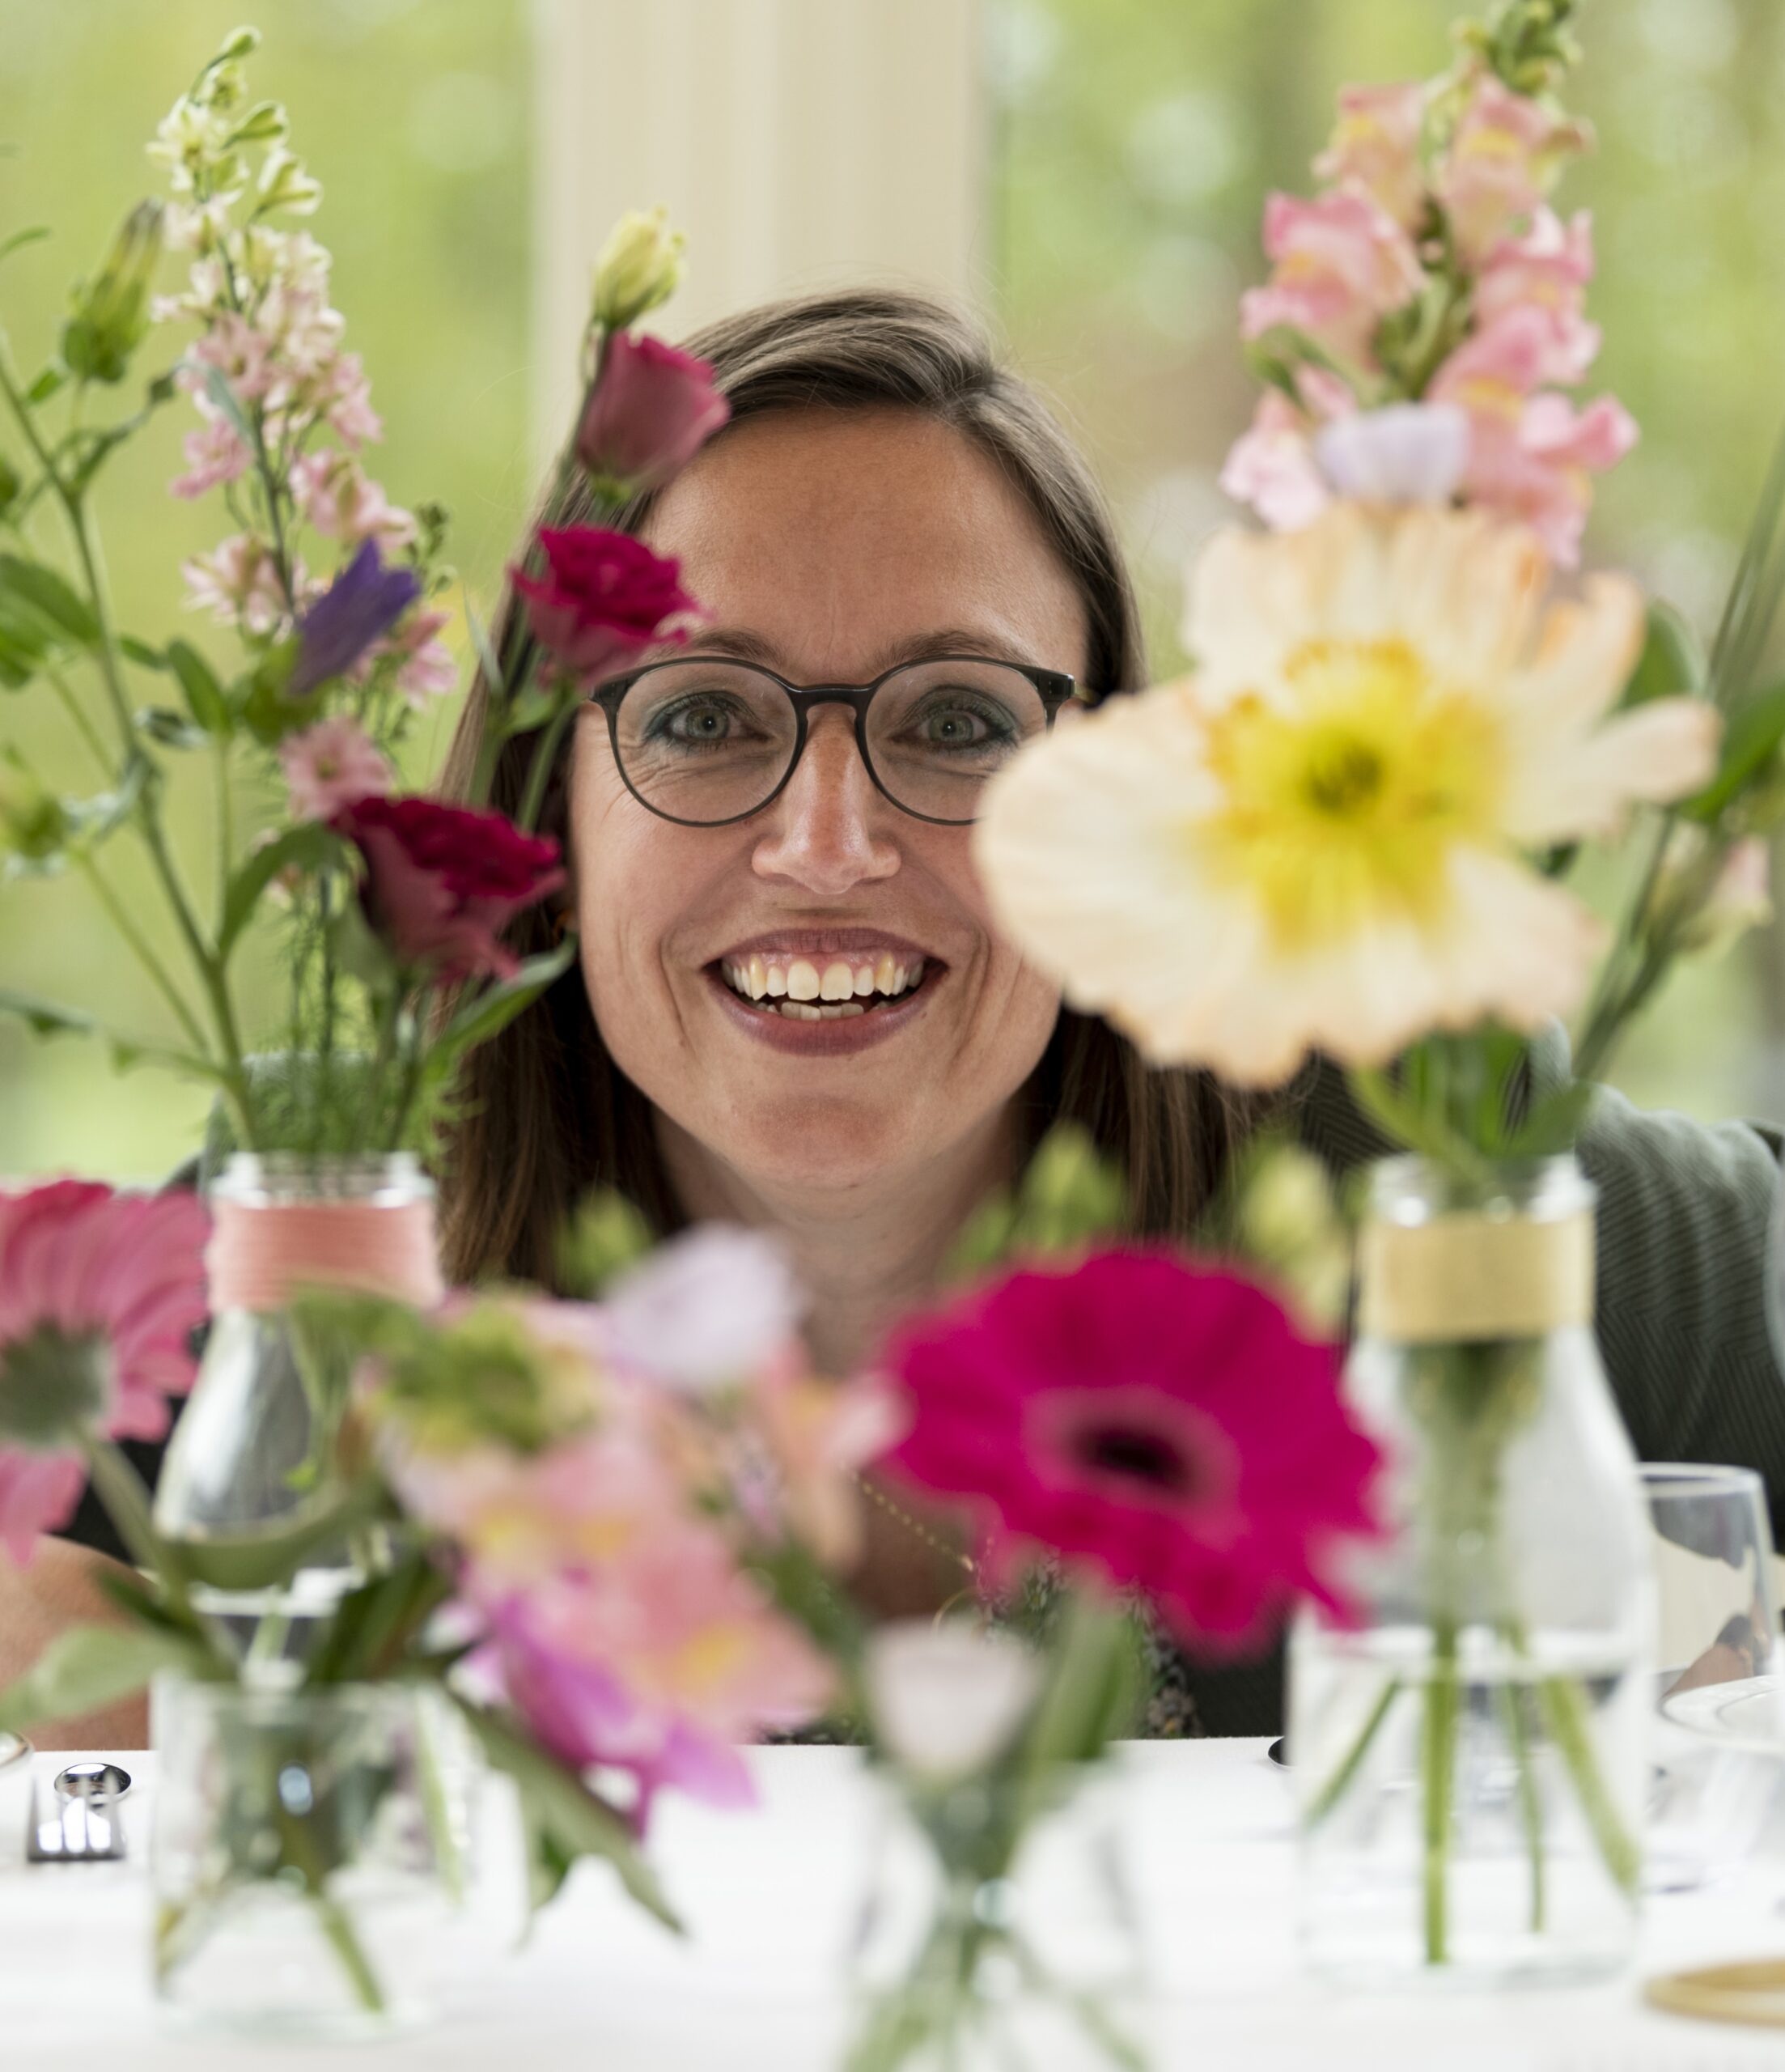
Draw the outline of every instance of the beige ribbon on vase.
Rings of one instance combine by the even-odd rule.
[[[1359,1325],[1363,1336],[1404,1344],[1427,1344],[1532,1337],[1592,1321],[1594,1290],[1594,1223],[1589,1211],[1547,1221],[1459,1211],[1414,1225],[1372,1220],[1361,1233]]]

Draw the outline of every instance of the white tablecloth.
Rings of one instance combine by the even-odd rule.
[[[327,2065],[501,2072],[816,2072],[834,2063],[842,2018],[834,1982],[869,1826],[855,1757],[847,1750],[787,1748],[757,1751],[763,1809],[723,1816],[665,1798],[652,1851],[693,1933],[680,1943],[625,1904],[604,1866],[585,1865],[524,1947],[459,1968],[443,2019],[428,2032],[369,2046],[300,2049],[169,2028],[155,2011],[146,1972],[148,1892],[142,1870],[154,1760],[132,1754],[128,1866],[22,1866],[15,1803],[0,1805],[0,2061],[3,2072],[274,2072]],[[1294,1959],[1289,1792],[1257,1741],[1139,1745],[1133,1751],[1137,1866],[1158,1993],[1158,2067],[1255,2072],[1693,2072],[1785,2064],[1785,2035],[1684,2023],[1643,2008],[1634,1979],[1591,1989],[1388,1999],[1340,1995],[1300,1977]],[[1703,1893],[1651,1903],[1642,1968],[1785,1953],[1784,1864],[1774,1862]],[[65,1757],[38,1758],[44,1783]]]

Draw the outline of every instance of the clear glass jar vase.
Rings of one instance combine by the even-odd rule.
[[[1315,1611],[1299,1619],[1291,1646],[1290,1755],[1300,1810],[1300,1926],[1306,1956],[1321,1974],[1370,1988],[1424,1979],[1466,1985],[1588,1977],[1618,1970],[1632,1953],[1639,1880],[1655,1610],[1651,1539],[1632,1448],[1606,1382],[1593,1334],[1593,1192],[1571,1157],[1499,1170],[1469,1183],[1414,1158],[1380,1165],[1360,1246],[1359,1333],[1347,1369],[1347,1393],[1385,1452],[1386,1537],[1357,1554],[1346,1573],[1362,1618],[1349,1630]]]
[[[213,1318],[196,1383],[176,1429],[159,1480],[153,1516],[159,1532],[180,1547],[200,1607],[230,1623],[270,1675],[301,1657],[306,1631],[363,1573],[365,1552],[330,1523],[337,1491],[331,1475],[334,1441],[351,1380],[351,1348],[295,1323],[286,1306],[295,1292],[313,1286],[357,1289],[428,1306],[442,1293],[433,1220],[434,1187],[409,1154],[350,1158],[236,1153],[209,1191],[214,1229],[208,1256]],[[294,1566],[293,1535],[306,1544]]]
[[[155,1700],[161,1739],[149,1866],[155,1910],[154,1968],[158,1996],[174,2012],[205,2025],[315,2038],[366,2038],[427,2020],[464,1883],[462,1821],[443,1785],[428,1713],[431,1694],[404,1685],[344,1685],[290,1692],[170,1680],[158,1684]]]
[[[1140,1946],[1125,1871],[1118,1765],[1063,1765],[1042,1781],[968,1779],[944,1787],[925,1787],[880,1769],[876,1843],[851,1955],[856,2021],[846,2072],[1006,2072],[1010,2066],[1045,2066],[1057,2072],[1101,2072],[1143,2066],[1147,2009]]]

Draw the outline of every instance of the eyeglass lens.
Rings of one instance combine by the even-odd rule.
[[[796,749],[795,705],[778,681],[746,664],[696,658],[654,666],[630,686],[614,717],[615,741],[622,771],[633,788],[652,808],[676,819],[709,824],[746,815],[767,801],[787,774]],[[882,681],[867,711],[867,748],[871,766],[887,794],[907,810],[936,820],[965,822],[975,817],[980,789],[1024,741],[1046,730],[1048,712],[1040,691],[1020,671],[990,661],[937,661],[913,664]]]

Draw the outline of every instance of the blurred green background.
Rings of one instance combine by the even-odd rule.
[[[532,11],[524,0],[0,0],[0,233],[44,221],[57,236],[8,262],[0,303],[15,359],[29,374],[50,350],[70,279],[89,269],[129,203],[156,185],[142,147],[187,79],[245,12],[265,33],[250,84],[290,108],[294,145],[324,185],[324,210],[310,227],[335,255],[335,299],[369,368],[388,438],[371,463],[397,503],[438,498],[453,513],[451,556],[485,611],[528,503],[528,371]],[[1182,564],[1198,539],[1231,516],[1215,476],[1255,401],[1235,342],[1238,293],[1261,274],[1257,224],[1268,187],[1304,187],[1341,82],[1430,74],[1447,62],[1447,0],[983,0],[990,130],[989,290],[1017,360],[1062,405],[1113,490],[1143,580],[1157,669],[1172,668]],[[1592,306],[1608,338],[1595,383],[1619,393],[1643,427],[1642,445],[1602,488],[1589,540],[1593,558],[1629,565],[1703,626],[1714,612],[1785,403],[1774,343],[1785,314],[1785,23],[1776,0],[1590,0],[1582,22],[1589,56],[1573,94],[1601,140],[1558,199],[1595,210],[1601,266]],[[39,1041],[0,1020],[0,1174],[74,1168],[126,1178],[165,1170],[196,1141],[204,1097],[154,1071],[119,1076],[91,1043]],[[1700,1113],[1785,1114],[1785,955],[1772,928],[1681,979],[1624,1059],[1619,1076],[1639,1098]],[[121,622],[146,638],[206,637],[181,609],[178,563],[228,529],[218,503],[167,498],[189,414],[176,405],[113,466],[100,507]],[[107,1011],[124,1030],[165,1034],[165,1016],[77,882],[0,885],[0,983]],[[0,706],[0,728],[70,788],[89,788],[53,707],[31,691]],[[180,842],[195,874],[208,868],[203,785],[176,780]],[[417,775],[435,762],[451,715],[443,711],[416,741]],[[120,885],[130,886],[121,843],[110,857]]]

